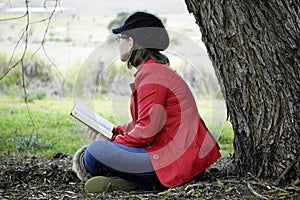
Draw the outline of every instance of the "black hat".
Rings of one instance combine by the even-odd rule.
[[[148,13],[142,12],[136,12],[127,18],[122,26],[111,30],[115,34],[123,34],[132,37],[134,41],[144,48],[161,50],[165,50],[169,45],[169,37],[167,32],[165,28],[160,19],[153,15]]]

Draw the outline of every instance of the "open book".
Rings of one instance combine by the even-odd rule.
[[[111,139],[113,135],[112,131],[114,127],[114,126],[112,123],[88,109],[82,105],[78,104],[75,104],[71,112],[71,116],[72,116],[86,125],[110,139]]]

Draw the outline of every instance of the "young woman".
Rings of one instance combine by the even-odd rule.
[[[115,190],[130,190],[136,187],[144,189],[160,189],[178,186],[191,180],[202,176],[205,169],[218,159],[220,155],[218,146],[210,134],[199,114],[194,98],[189,88],[182,78],[169,66],[169,59],[160,52],[169,47],[169,36],[162,22],[154,15],[143,12],[136,12],[127,18],[122,26],[111,30],[117,37],[121,60],[127,63],[128,68],[136,68],[134,83],[130,84],[132,91],[130,108],[132,120],[126,124],[117,126],[113,130],[114,137],[110,140],[98,140],[89,145],[78,150],[74,157],[73,164],[74,169],[81,180],[87,180],[85,187],[88,192],[101,192],[108,189]],[[88,134],[94,139],[101,135],[98,134],[89,129]]]

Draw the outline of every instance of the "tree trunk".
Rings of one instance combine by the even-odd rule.
[[[300,153],[300,45],[300,0],[247,0],[243,1],[235,0],[185,0],[189,11],[193,13],[202,34],[202,39],[206,46],[211,59],[226,102],[228,115],[233,126],[235,136],[234,141],[234,158],[239,173],[243,174],[250,172],[258,177],[268,177],[275,178],[279,182],[284,178],[291,180],[300,177],[299,157]]]

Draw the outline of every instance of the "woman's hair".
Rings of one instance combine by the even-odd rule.
[[[164,64],[169,64],[169,60],[167,56],[161,53],[156,49],[138,48],[134,48],[134,50],[132,50],[129,56],[129,58],[127,62],[127,66],[130,70],[132,67],[136,67],[142,64],[150,58],[159,63]],[[138,45],[133,45],[136,46]]]

